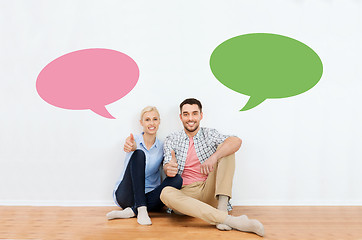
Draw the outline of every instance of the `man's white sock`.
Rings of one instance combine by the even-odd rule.
[[[229,199],[229,197],[225,195],[218,195],[218,208],[219,210],[227,212],[227,206]],[[221,223],[220,223],[216,225],[217,229],[224,231],[228,231],[233,229],[229,226],[225,224]]]
[[[225,224],[231,227],[240,231],[248,232],[252,232],[258,234],[256,235],[263,236],[264,234],[264,228],[262,224],[257,220],[253,219],[247,219],[249,218],[245,215],[239,216],[237,217],[228,215],[225,220],[224,224]]]

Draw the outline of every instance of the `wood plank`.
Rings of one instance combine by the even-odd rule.
[[[235,230],[229,231],[219,231],[214,226],[195,218],[163,213],[149,213],[153,223],[153,226],[142,226],[137,223],[135,218],[129,219],[119,219],[108,221],[105,215],[109,211],[117,209],[117,207],[54,207],[0,206],[0,239],[106,239],[198,239],[202,240],[225,239],[263,239],[255,234],[240,232]],[[233,209],[232,215],[240,215],[245,214],[252,218],[260,220],[265,226],[265,239],[288,240],[300,239],[307,240],[326,239],[331,240],[335,239],[362,240],[362,207],[345,207],[329,207],[315,206],[311,207],[267,206],[250,206],[244,207],[238,206]]]

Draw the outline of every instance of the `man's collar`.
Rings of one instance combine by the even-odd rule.
[[[189,138],[189,137],[186,133],[184,128],[182,131],[183,137],[185,140]]]
[[[200,126],[199,129],[197,133],[193,138],[195,139],[199,139],[200,137],[200,133],[201,135],[200,131],[201,133],[202,129]],[[184,128],[182,132],[183,132],[183,137],[185,140],[189,138],[189,137],[186,133]]]

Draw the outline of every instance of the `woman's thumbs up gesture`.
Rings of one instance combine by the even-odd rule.
[[[124,145],[124,151],[128,153],[128,152],[135,151],[137,149],[137,145],[134,138],[133,134],[131,133],[129,137],[126,138],[126,141]]]

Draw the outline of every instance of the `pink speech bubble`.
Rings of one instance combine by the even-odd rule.
[[[134,60],[125,54],[114,50],[106,49],[85,49],[72,52],[64,55],[54,60],[44,67],[38,76],[36,84],[37,91],[41,98],[48,103],[57,107],[67,109],[78,110],[89,109],[103,117],[115,119],[107,110],[105,106],[122,98],[132,90],[138,81],[139,73],[138,67]]]

